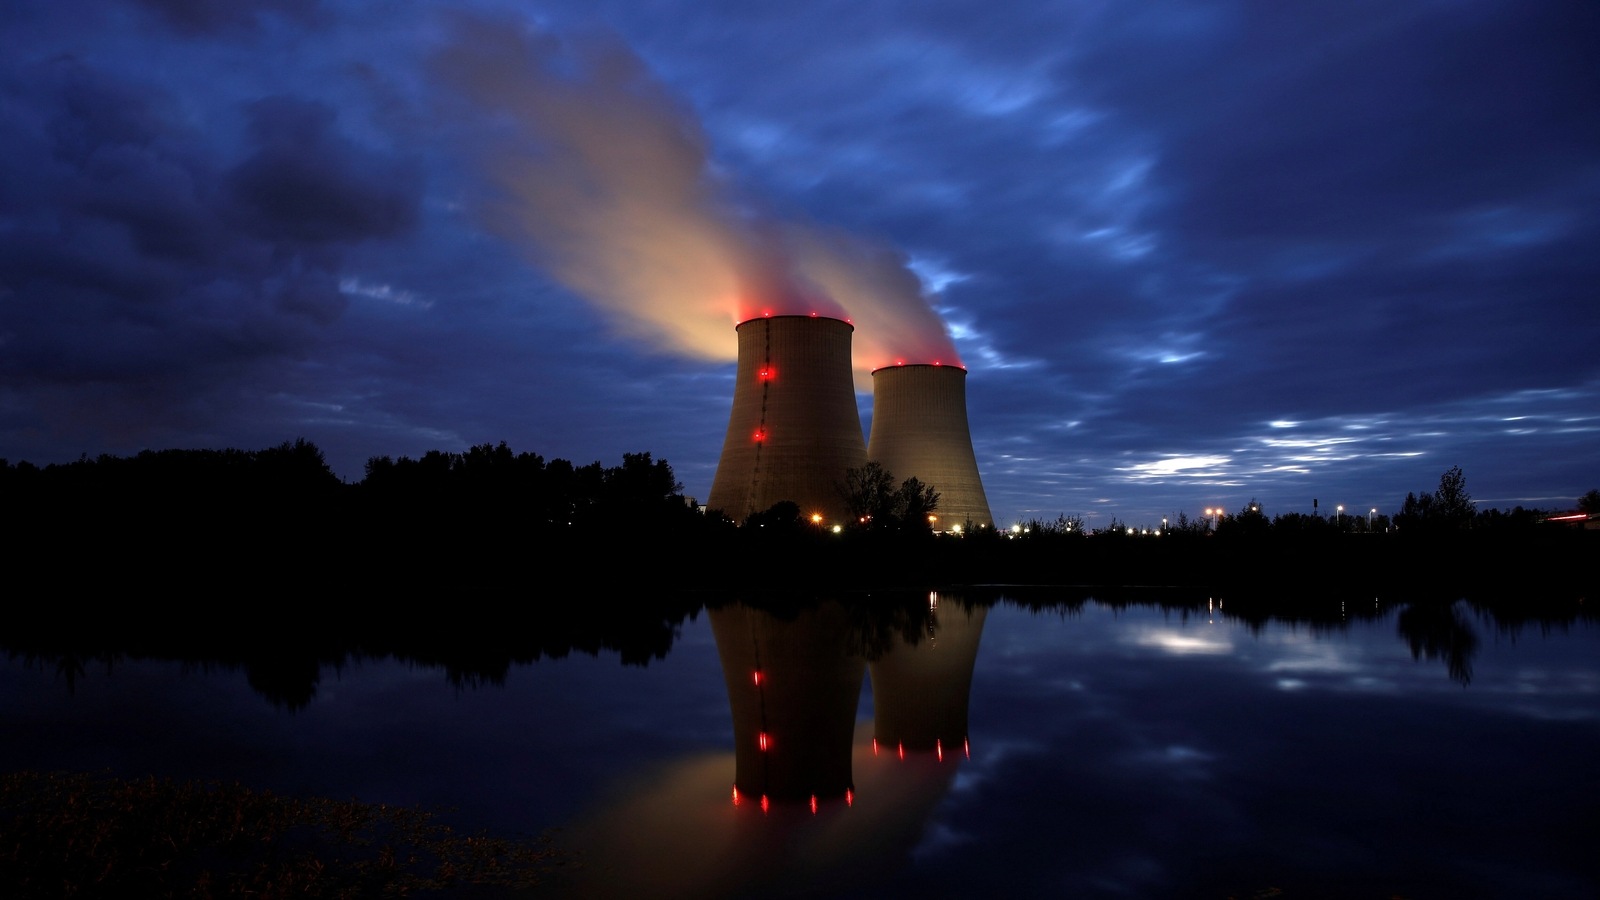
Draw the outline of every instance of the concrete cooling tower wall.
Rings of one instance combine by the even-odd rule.
[[[784,499],[798,503],[806,520],[820,513],[825,525],[845,521],[848,512],[837,488],[847,468],[864,466],[867,458],[854,391],[851,355],[852,324],[837,319],[811,316],[776,316],[745,321],[737,327],[738,347],[737,380],[727,433],[707,505],[739,521]]]
[[[966,370],[956,366],[908,365],[882,368],[873,372],[874,400],[868,457],[892,473],[897,482],[913,476],[940,494],[937,510],[940,531],[968,522],[989,527],[994,526],[974,455],[968,423],[965,390]]]

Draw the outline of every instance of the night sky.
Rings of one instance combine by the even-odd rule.
[[[497,442],[582,464],[646,450],[670,462],[691,497],[707,495],[732,404],[736,320],[757,313],[818,311],[853,319],[862,416],[870,418],[870,368],[898,359],[965,363],[974,446],[997,522],[1081,514],[1091,527],[1260,502],[1267,513],[1396,510],[1407,492],[1431,490],[1457,464],[1479,506],[1567,508],[1600,481],[1600,14],[1593,0],[902,3],[403,3],[12,0],[0,8],[0,457],[43,463],[162,447],[264,447],[302,436],[321,446],[338,475],[359,481],[366,459]]]

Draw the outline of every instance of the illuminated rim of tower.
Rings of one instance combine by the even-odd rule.
[[[855,327],[850,319],[833,316],[829,316],[814,312],[809,314],[788,313],[784,314],[777,314],[767,313],[737,322],[734,327],[736,331],[745,325],[756,321],[793,318],[800,319],[825,320],[840,322],[847,325],[853,331]]]
[[[895,369],[925,368],[938,369],[950,369],[958,371],[965,375],[968,371],[966,366],[958,364],[951,364],[947,365],[940,362],[926,363],[913,363],[897,362],[892,364],[878,367],[870,371],[874,375],[881,371]]]

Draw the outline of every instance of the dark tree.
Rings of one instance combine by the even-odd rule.
[[[1471,497],[1466,488],[1464,475],[1459,466],[1454,466],[1441,476],[1438,488],[1433,497],[1433,515],[1444,528],[1457,529],[1470,527],[1475,513],[1475,508]]]
[[[931,485],[923,485],[916,477],[909,477],[902,483],[895,496],[895,512],[905,527],[920,530],[931,530],[932,522],[929,517],[937,509],[940,496]]]
[[[1409,491],[1400,510],[1394,515],[1394,524],[1401,530],[1412,530],[1425,527],[1432,519],[1433,495],[1426,493],[1419,496]]]
[[[1238,536],[1245,535],[1254,536],[1268,533],[1271,529],[1271,523],[1256,499],[1252,498],[1238,513],[1232,516],[1224,516],[1219,519],[1217,526],[1218,535]]]
[[[864,466],[847,468],[843,481],[835,485],[850,514],[854,527],[864,527],[875,530],[897,530],[903,528],[931,530],[929,515],[937,509],[940,495],[931,485],[925,485],[914,477],[908,478],[897,487],[892,473],[876,462],[869,462]]]
[[[836,487],[848,510],[854,524],[863,525],[881,517],[886,518],[892,508],[895,490],[893,475],[877,462],[869,462],[861,467],[851,467],[846,470],[843,480]]]

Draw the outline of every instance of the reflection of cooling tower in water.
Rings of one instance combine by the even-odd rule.
[[[801,611],[792,621],[783,621],[766,612],[735,604],[708,611],[727,687],[734,725],[737,792],[755,803],[765,798],[777,801],[840,797],[852,788],[852,739],[865,668],[864,659],[851,653],[850,623],[841,606],[833,602]]]
[[[958,366],[908,365],[882,368],[873,372],[874,400],[868,457],[892,473],[897,481],[912,477],[934,488],[940,495],[936,512],[942,531],[969,521],[976,525],[992,526],[992,519],[973,450],[967,416],[965,387],[966,371]]]
[[[930,612],[929,630],[916,645],[900,641],[870,665],[874,708],[874,736],[879,745],[889,750],[962,752],[968,733],[968,713],[971,682],[987,607],[964,608],[949,597]]]
[[[842,522],[848,515],[837,488],[847,468],[865,465],[866,453],[854,391],[851,356],[852,325],[837,319],[812,316],[777,316],[746,321],[738,326],[737,379],[728,430],[707,505],[739,521],[784,500],[797,502],[805,519],[819,513],[827,523]]]

